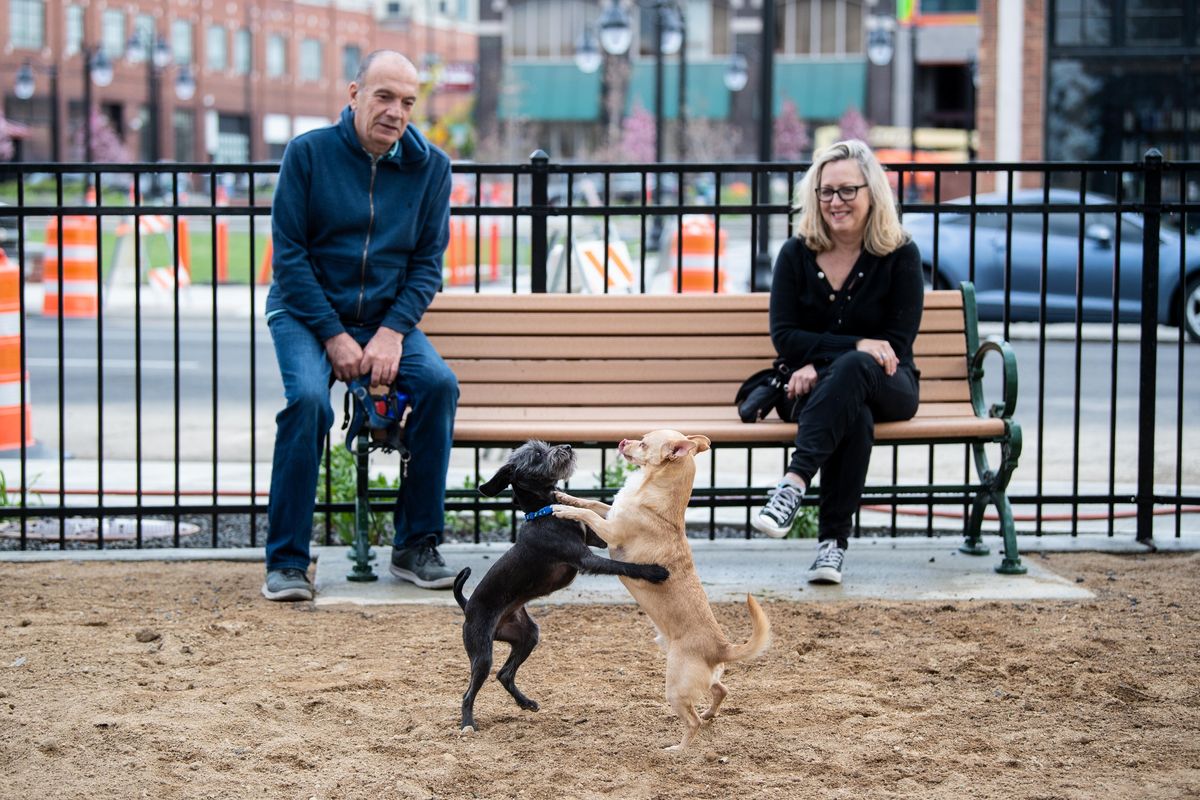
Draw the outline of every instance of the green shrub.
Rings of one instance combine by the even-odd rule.
[[[355,502],[357,491],[357,457],[340,444],[332,447],[328,466],[323,459],[320,467],[317,488],[317,501],[333,503]],[[381,514],[371,510],[368,527],[370,543],[374,545],[392,544],[392,532],[387,520],[388,514]],[[355,533],[355,513],[351,511],[332,513],[332,524],[339,541],[347,545],[352,544]],[[380,473],[369,479],[369,489],[398,489],[399,483],[397,479],[391,479]],[[328,469],[330,494],[325,497],[327,465]],[[320,524],[325,514],[319,512],[313,521]]]

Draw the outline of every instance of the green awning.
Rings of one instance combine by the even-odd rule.
[[[577,69],[572,60],[515,61],[506,65],[498,112],[500,119],[525,119],[535,121],[594,121],[600,118],[601,72],[586,74]],[[780,58],[775,62],[775,95],[773,115],[778,113],[786,99],[795,103],[803,119],[838,119],[849,106],[864,108],[867,61],[860,58],[831,59]],[[730,113],[731,93],[724,86],[726,59],[688,62],[686,75],[689,119],[726,119]],[[634,65],[626,108],[628,114],[638,102],[649,111],[654,111],[654,61],[646,60]],[[679,92],[679,66],[675,59],[664,64],[664,116],[672,120],[677,115]],[[743,91],[754,91],[752,84]]]

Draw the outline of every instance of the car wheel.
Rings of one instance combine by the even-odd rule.
[[[1189,339],[1193,341],[1200,341],[1200,274],[1190,278],[1187,283],[1185,293],[1182,326]]]

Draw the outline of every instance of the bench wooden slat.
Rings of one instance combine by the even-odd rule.
[[[731,335],[727,336],[664,336],[653,337],[597,336],[557,337],[498,335],[484,336],[436,336],[431,338],[444,359],[508,358],[517,353],[530,359],[580,358],[636,359],[673,357],[679,359],[734,358],[763,358],[769,363],[776,355],[768,336]],[[965,351],[965,336],[960,333],[920,334],[914,345],[915,356],[963,355]]]
[[[639,437],[652,429],[682,425],[680,418],[647,417],[643,419],[574,421],[549,418],[527,421],[473,420],[462,419],[456,425],[455,438],[461,441],[511,443],[534,437],[556,442],[580,442],[614,444],[623,438]],[[971,417],[918,417],[902,423],[879,423],[875,429],[876,442],[931,441],[961,441],[1001,437],[1006,433],[1003,420]],[[794,439],[795,426],[781,421],[742,424],[738,420],[688,420],[683,433],[702,433],[719,444],[763,443],[768,444],[788,444]]]
[[[429,309],[433,312],[462,310],[483,312],[491,310],[506,311],[546,310],[563,311],[655,311],[688,311],[709,313],[713,311],[713,295],[704,294],[638,295],[615,294],[603,295],[552,293],[538,295],[498,293],[441,292],[435,298]],[[719,311],[734,310],[765,310],[769,303],[769,292],[721,295]],[[924,303],[925,309],[962,309],[962,292],[955,290],[926,291]]]
[[[725,403],[733,410],[732,404],[740,383],[702,382],[622,383],[460,383],[460,406],[482,405],[540,407],[552,408],[576,405],[626,405],[632,403],[640,405],[718,405]],[[924,381],[920,388],[922,401],[969,401],[969,388],[964,381]]]
[[[685,335],[711,335],[715,331],[725,334],[763,335],[767,328],[767,313],[763,308],[750,311],[726,312],[699,317],[695,312],[657,312],[651,313],[616,311],[572,312],[551,311],[501,312],[484,313],[477,310],[441,312],[422,322],[421,329],[429,336],[452,335],[488,335],[508,331],[518,331],[523,335],[562,336],[595,335],[658,335],[672,332]]]
[[[655,358],[636,360],[592,359],[552,359],[536,360],[512,358],[480,359],[465,359],[451,358],[446,361],[462,383],[475,382],[536,382],[601,381],[628,382],[641,379],[633,376],[650,376],[645,380],[664,381],[743,380],[754,372],[769,366],[771,362],[762,358],[701,359]],[[934,379],[965,379],[968,373],[965,359],[959,356],[930,356],[916,359],[923,382]]]
[[[662,406],[580,406],[556,408],[552,411],[543,407],[497,406],[459,406],[457,420],[476,422],[487,420],[509,422],[523,421],[535,423],[550,416],[557,420],[585,423],[592,421],[622,421],[656,419],[660,422],[694,420],[716,421],[721,423],[739,422],[735,409],[730,405],[708,406]],[[962,402],[925,402],[918,407],[917,418],[951,418],[974,417],[972,405]],[[777,421],[773,414],[767,421]]]
[[[479,336],[436,336],[431,338],[443,358],[507,358],[519,353],[522,358],[536,359],[553,358],[607,358],[616,359],[663,358],[693,359],[708,358],[764,358],[768,363],[776,356],[769,337],[744,335],[714,336],[710,333],[706,336],[592,336],[560,337],[497,335]]]

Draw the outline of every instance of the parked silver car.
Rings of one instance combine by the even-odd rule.
[[[975,241],[971,248],[971,216],[963,212],[938,214],[936,263],[933,214],[908,214],[902,222],[920,248],[929,286],[954,287],[962,280],[974,280],[980,319],[1002,320],[1007,290],[1011,321],[1038,321],[1044,285],[1047,322],[1075,321],[1077,298],[1082,297],[1082,321],[1112,321],[1114,282],[1118,282],[1118,321],[1129,322],[1140,320],[1143,291],[1142,265],[1144,231],[1142,217],[1129,213],[1122,214],[1118,248],[1115,213],[1075,212],[1043,214],[1032,210],[1012,212],[1010,240],[1008,214],[976,212]],[[1182,234],[1164,225],[1159,238],[1158,323],[1182,326],[1192,340],[1200,340],[1200,236]],[[1042,189],[1014,191],[1013,204],[1041,204],[1045,200]],[[1050,204],[1079,205],[1078,192],[1054,189],[1049,192]],[[1007,205],[1006,192],[978,195],[976,205]],[[1089,194],[1084,205],[1113,204],[1114,199]],[[1043,281],[1043,244],[1045,255],[1045,276]],[[969,203],[968,197],[952,202]],[[1185,257],[1181,272],[1181,248]]]

